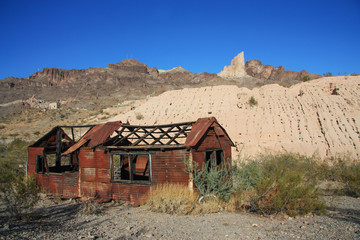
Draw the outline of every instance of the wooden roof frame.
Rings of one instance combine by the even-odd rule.
[[[117,135],[100,145],[109,146],[118,147],[122,146],[128,148],[136,148],[140,147],[149,148],[155,148],[158,146],[163,146],[160,148],[167,148],[164,146],[183,146],[179,139],[184,139],[185,141],[192,128],[192,127],[195,122],[185,122],[181,123],[178,123],[162,125],[147,126],[139,125],[129,125],[123,124],[120,130],[116,131]]]

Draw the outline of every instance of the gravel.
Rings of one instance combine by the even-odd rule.
[[[319,216],[310,215],[301,217],[273,216],[267,217],[251,214],[222,212],[197,216],[177,216],[151,212],[142,207],[134,207],[126,203],[115,203],[97,204],[96,207],[101,209],[101,213],[84,215],[83,210],[84,204],[74,200],[60,201],[51,201],[45,198],[39,203],[30,220],[13,221],[7,218],[3,209],[0,209],[0,239],[360,239],[360,199],[342,196],[324,197],[329,207],[326,214]]]

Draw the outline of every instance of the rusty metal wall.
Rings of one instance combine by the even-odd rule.
[[[217,148],[218,149],[222,149],[224,152],[224,157],[225,161],[231,163],[231,141],[224,135],[220,135],[220,136],[215,133],[215,130],[209,130],[199,143],[196,149],[194,149],[193,154],[193,158],[199,165],[198,169],[202,168],[202,166],[205,160],[205,153],[207,149]]]
[[[188,184],[189,179],[189,175],[185,171],[185,165],[184,160],[189,158],[190,151],[188,151],[185,149],[176,149],[178,150],[159,151],[152,155],[152,169],[153,183],[154,185],[168,182],[175,183],[179,183]]]
[[[95,151],[89,148],[84,147],[81,148],[79,157],[80,161],[79,169],[80,181],[80,197],[89,198],[97,198],[103,201],[108,201],[112,199],[136,202],[142,202],[146,200],[150,186],[151,185],[146,185],[123,183],[111,183],[110,157],[110,153],[104,153],[104,149],[96,149]],[[161,151],[155,152],[151,154],[152,160],[152,185],[168,182],[174,182],[188,184],[189,176],[184,170],[185,168],[184,159],[189,156],[190,152],[185,149],[176,149],[178,150]]]
[[[49,195],[60,197],[69,198],[78,198],[78,182],[79,176],[78,172],[65,172],[63,173],[53,173],[45,174],[37,173],[36,178],[37,184],[41,186],[42,191]]]
[[[57,174],[53,173],[47,175],[37,174],[37,180],[46,193],[67,198],[75,197],[90,198],[94,198],[103,201],[109,201],[112,199],[130,201],[138,204],[147,200],[150,185],[146,185],[123,183],[111,183],[110,156],[110,152],[105,153],[104,149],[98,148],[94,150],[87,147],[81,147],[79,154],[79,172],[70,173],[66,172]],[[186,185],[189,183],[189,174],[185,172],[185,159],[188,159],[191,152],[186,149],[174,149],[170,150],[158,151],[151,152],[152,162],[152,185],[170,182],[173,183],[180,183]],[[224,148],[225,158],[231,158],[231,142],[225,136],[217,136],[214,130],[210,130],[200,143],[195,151],[193,151],[193,159],[200,164],[205,161],[205,150],[209,148]],[[29,172],[35,173],[36,159],[36,154],[42,155],[42,148],[32,149],[29,148]]]
[[[29,147],[28,150],[28,160],[27,173],[30,175],[32,175],[36,173],[36,155],[43,155],[43,147]]]

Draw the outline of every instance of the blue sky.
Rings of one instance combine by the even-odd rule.
[[[203,72],[218,73],[241,51],[245,51],[245,60],[257,59],[274,66],[284,66],[286,70],[300,71],[304,69],[309,72],[321,74],[331,72],[336,75],[340,73],[360,73],[360,0],[297,1],[293,0],[281,1],[274,0],[254,1],[233,1],[223,0],[213,1],[181,0],[158,1],[122,0],[115,1],[105,0],[48,0],[44,1],[30,0],[0,0],[0,80],[9,76],[26,77],[37,71],[50,67],[70,69],[79,69],[91,67],[107,67],[108,63],[120,62],[127,58],[133,58],[152,67],[163,69],[170,69],[179,65],[193,72]]]

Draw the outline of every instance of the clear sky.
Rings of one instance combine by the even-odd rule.
[[[133,58],[152,67],[160,69],[170,69],[180,65],[184,68],[193,72],[203,72],[218,73],[241,51],[245,51],[245,61],[255,59],[274,66],[284,66],[286,70],[300,71],[304,69],[309,72],[321,74],[331,72],[335,75],[346,73],[360,73],[360,0],[280,0],[248,0],[244,1],[212,0],[100,0],[0,0],[0,79],[11,76],[18,77],[26,77],[37,71],[50,67],[70,69],[79,69],[91,67],[107,67],[107,63],[116,63],[128,58]]]

